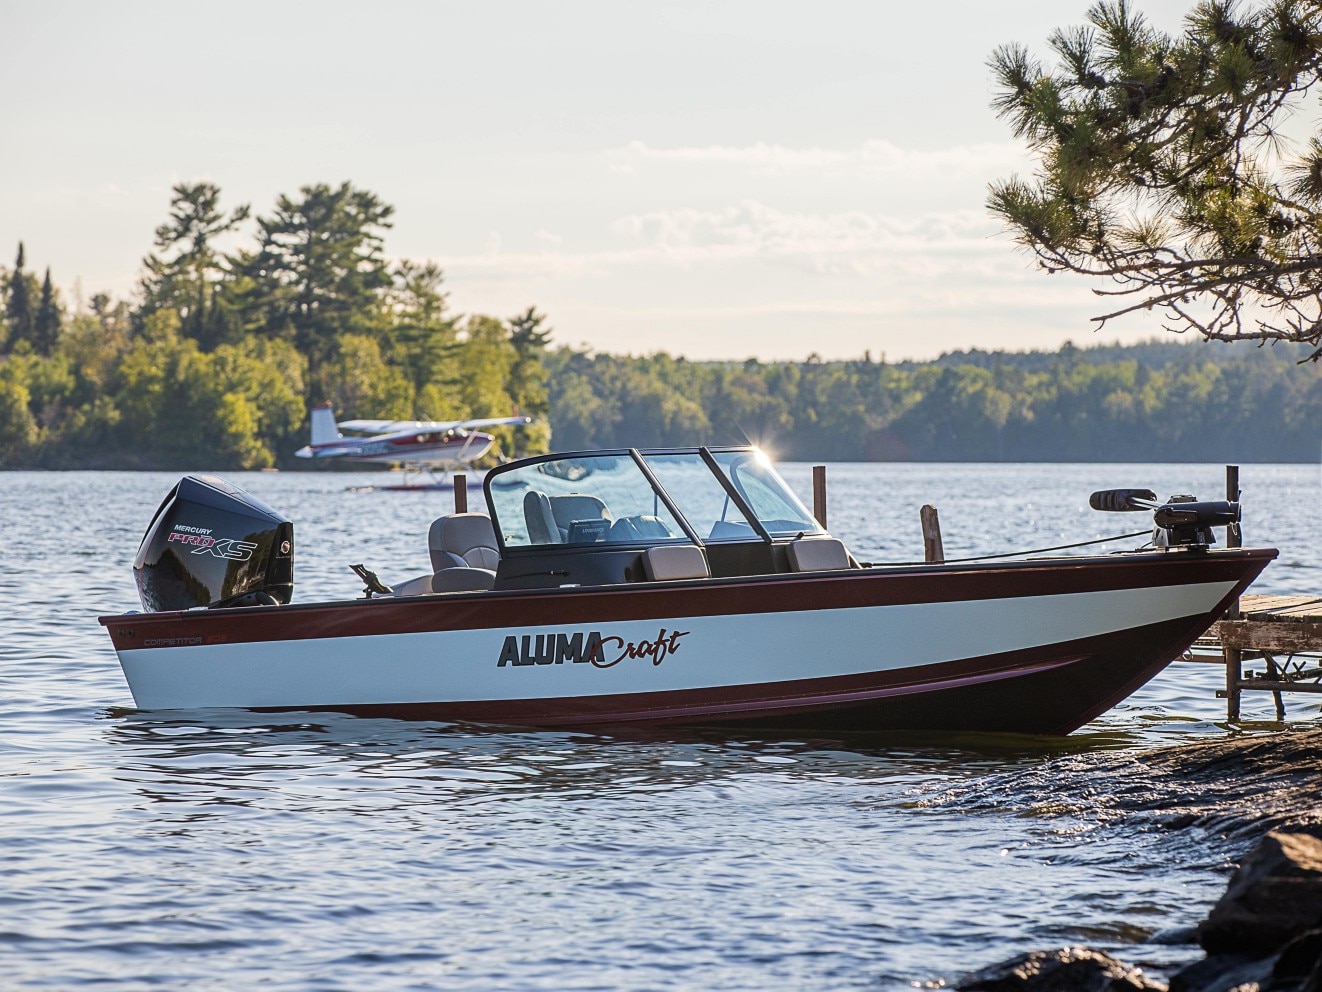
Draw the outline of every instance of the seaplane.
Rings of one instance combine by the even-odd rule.
[[[445,488],[452,473],[473,463],[489,452],[496,439],[481,428],[531,424],[531,418],[524,416],[473,419],[458,421],[396,421],[361,419],[336,422],[332,403],[316,405],[311,411],[311,443],[295,452],[296,457],[323,460],[341,460],[402,466],[403,484],[372,488],[395,490],[424,490]]]

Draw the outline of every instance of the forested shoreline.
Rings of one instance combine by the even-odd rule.
[[[1054,352],[972,352],[948,354],[930,362],[891,362],[868,354],[850,361],[695,362],[660,351],[633,357],[552,346],[548,318],[531,306],[514,317],[451,313],[436,263],[386,260],[383,241],[394,211],[374,195],[349,184],[308,186],[256,220],[255,244],[226,253],[217,246],[253,219],[247,206],[224,211],[215,185],[179,184],[132,301],[98,294],[66,304],[48,269],[39,281],[19,245],[14,266],[0,271],[0,468],[239,469],[308,467],[292,454],[307,441],[308,406],[330,400],[342,417],[445,420],[525,413],[534,425],[499,432],[503,455],[565,449],[756,441],[785,459],[824,461],[1314,461],[1322,441],[1322,370],[1306,346],[1187,341],[1170,337],[1130,346],[1064,347]]]

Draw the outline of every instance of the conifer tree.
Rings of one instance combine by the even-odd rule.
[[[35,350],[40,354],[49,356],[55,348],[62,328],[62,317],[51,278],[50,270],[47,266],[41,292],[40,301],[33,320],[31,339]]]
[[[545,418],[549,411],[546,387],[547,373],[542,360],[553,329],[545,325],[546,315],[537,312],[534,307],[529,307],[526,311],[509,319],[510,341],[515,351],[516,357],[510,373],[510,392],[519,404],[522,413],[535,419]]]
[[[5,315],[8,326],[8,346],[11,347],[19,341],[31,341],[33,332],[33,317],[28,276],[24,271],[25,253],[23,242],[19,242],[14,270],[10,275]]]
[[[1032,181],[1014,177],[991,186],[988,204],[1046,270],[1082,273],[1105,283],[1094,291],[1109,299],[1100,323],[1137,311],[1155,311],[1169,330],[1194,330],[1210,339],[1286,340],[1322,345],[1322,137],[1316,117],[1289,117],[1322,78],[1322,5],[1316,0],[1271,0],[1246,8],[1235,0],[1198,0],[1174,37],[1155,29],[1125,0],[1105,0],[1090,8],[1087,27],[1056,30],[1049,40],[1058,62],[1049,73],[1019,44],[996,49],[990,62],[999,91],[993,105],[1041,161]]]
[[[155,230],[156,253],[147,256],[143,262],[146,272],[142,280],[143,301],[142,317],[167,308],[176,310],[180,315],[182,332],[211,350],[230,336],[231,325],[237,323],[218,290],[230,274],[228,258],[214,246],[217,239],[233,230],[249,216],[249,206],[243,205],[226,214],[219,208],[220,188],[209,182],[175,184],[172,190],[170,219]]]
[[[400,367],[412,382],[418,407],[415,414],[425,420],[438,416],[438,410],[450,406],[445,398],[453,394],[457,328],[457,320],[447,313],[448,294],[442,290],[443,272],[436,262],[421,263],[405,259],[392,272],[394,282],[390,295],[391,325],[388,333],[389,343],[388,356],[391,362]]]
[[[263,334],[290,338],[315,367],[332,353],[336,336],[347,333],[380,333],[384,311],[381,294],[392,282],[383,254],[383,232],[390,227],[393,208],[368,191],[353,188],[347,181],[335,189],[326,184],[302,187],[300,200],[279,196],[274,215],[258,218],[259,249],[244,255],[238,265],[248,285],[243,297],[246,321]]]

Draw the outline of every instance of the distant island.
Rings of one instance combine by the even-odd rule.
[[[158,229],[134,301],[116,301],[101,293],[67,307],[48,272],[38,281],[19,246],[13,268],[0,271],[0,469],[213,469],[308,468],[292,454],[307,442],[309,406],[329,400],[344,417],[441,420],[527,414],[533,425],[496,429],[502,455],[582,448],[759,442],[785,461],[1154,461],[1310,462],[1318,459],[1322,435],[1322,368],[1308,345],[1155,340],[1128,346],[1064,347],[1052,352],[956,352],[928,362],[893,362],[867,354],[852,360],[694,362],[662,352],[627,357],[551,345],[547,317],[532,307],[510,318],[449,313],[440,267],[431,262],[386,262],[381,245],[393,210],[370,193],[345,184],[303,187],[298,198],[280,197],[271,216],[257,218],[257,243],[228,255],[213,244],[249,218],[248,207],[222,212],[214,184],[176,185],[169,220]]]

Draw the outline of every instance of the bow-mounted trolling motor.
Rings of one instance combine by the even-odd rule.
[[[1116,489],[1093,492],[1088,500],[1092,509],[1114,512],[1152,511],[1154,519],[1152,542],[1157,548],[1187,548],[1191,550],[1205,550],[1215,543],[1214,527],[1238,527],[1241,516],[1241,503],[1226,500],[1200,501],[1191,495],[1175,495],[1160,504],[1153,491],[1140,489]]]

